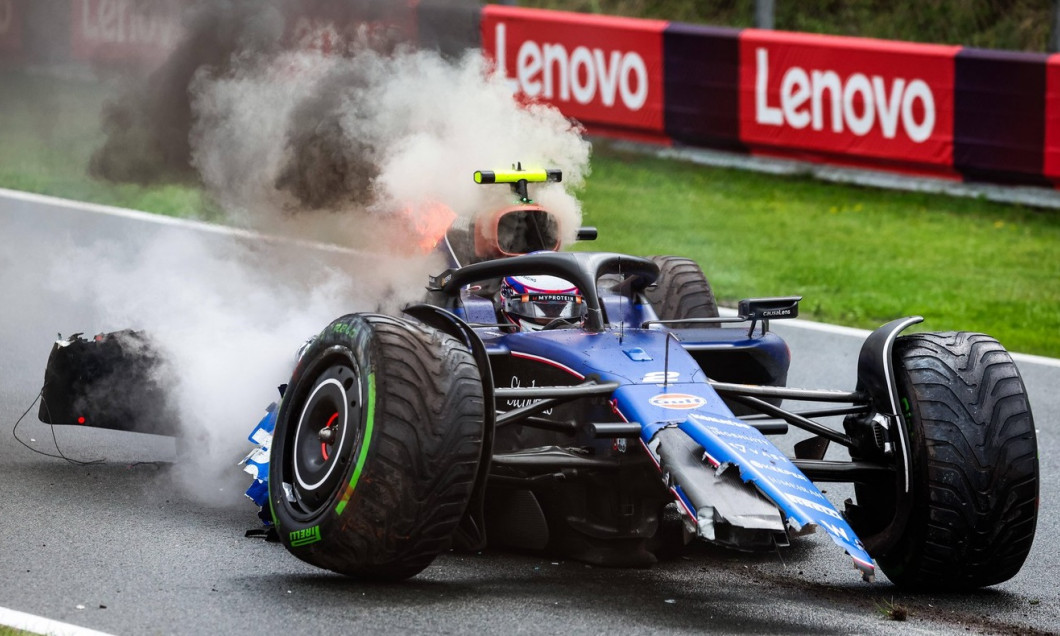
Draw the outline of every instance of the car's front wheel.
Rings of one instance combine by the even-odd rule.
[[[297,557],[320,567],[355,577],[396,580],[415,576],[445,549],[470,500],[483,441],[483,393],[478,369],[467,347],[449,336],[417,323],[379,315],[352,314],[332,322],[304,352],[284,395],[277,418],[269,472],[270,505],[281,542]]]
[[[905,493],[903,476],[882,482],[854,484],[857,502],[850,522],[887,577],[899,586],[940,590],[967,590],[999,583],[1015,576],[1028,556],[1035,532],[1038,506],[1039,473],[1035,429],[1025,388],[1012,358],[996,340],[980,333],[919,333],[895,340],[894,367],[910,454],[910,491]]]

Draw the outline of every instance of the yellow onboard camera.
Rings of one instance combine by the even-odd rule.
[[[558,169],[545,169],[523,170],[521,163],[517,163],[511,170],[488,171],[484,170],[474,172],[474,181],[479,184],[498,184],[505,183],[510,184],[512,191],[519,195],[520,203],[532,203],[528,195],[527,183],[562,182],[562,171]]]

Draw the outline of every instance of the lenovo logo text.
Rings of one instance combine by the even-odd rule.
[[[760,125],[782,126],[786,125],[796,129],[810,128],[816,131],[824,130],[826,115],[832,132],[841,133],[847,130],[858,136],[865,136],[877,128],[885,139],[894,139],[901,133],[917,144],[931,138],[936,122],[936,108],[934,96],[928,84],[920,79],[895,78],[888,80],[878,75],[869,77],[861,73],[854,73],[844,78],[834,71],[814,69],[808,71],[795,65],[784,70],[779,85],[779,104],[769,102],[769,50],[759,46],[756,51],[755,86],[755,121]]]
[[[515,57],[514,87],[529,97],[588,104],[598,99],[606,107],[614,106],[618,99],[628,110],[637,111],[645,105],[648,95],[648,71],[644,60],[638,53],[577,46],[570,50],[561,43],[540,43],[526,39],[519,47]],[[495,58],[498,72],[508,77],[506,53],[506,24],[500,23],[495,26]]]
[[[171,47],[179,37],[179,19],[165,13],[153,12],[131,0],[81,0],[81,34],[87,42],[92,43],[148,45],[152,46]]]

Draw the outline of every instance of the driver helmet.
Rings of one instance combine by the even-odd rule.
[[[557,320],[563,320],[573,324],[582,321],[586,314],[586,306],[580,291],[568,281],[557,277],[545,275],[534,276],[524,275],[505,277],[502,282],[500,294],[501,310],[506,320],[516,326],[522,331],[536,331]]]

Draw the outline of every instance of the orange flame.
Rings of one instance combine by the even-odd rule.
[[[417,208],[407,208],[405,212],[417,236],[413,236],[415,243],[422,252],[426,253],[433,249],[443,238],[457,216],[451,208],[441,202],[429,202]]]

